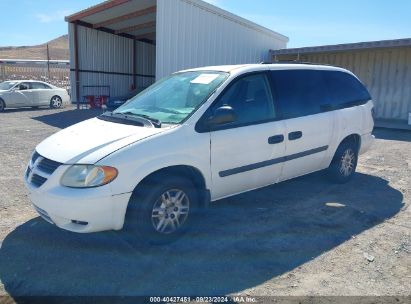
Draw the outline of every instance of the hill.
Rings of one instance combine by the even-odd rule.
[[[69,60],[69,50],[68,35],[63,35],[44,44],[33,46],[7,47],[0,47],[0,59],[32,59],[47,60],[47,53],[46,49],[48,43],[49,45],[50,59],[57,60]]]

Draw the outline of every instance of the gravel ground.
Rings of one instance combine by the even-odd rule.
[[[0,167],[3,171],[0,180],[0,295],[22,296],[29,295],[174,295],[211,295],[340,296],[381,296],[386,295],[411,296],[411,162],[411,133],[379,129],[375,131],[377,141],[370,151],[361,157],[357,176],[347,185],[332,185],[321,172],[220,201],[213,205],[207,215],[207,220],[194,232],[171,245],[162,247],[131,246],[123,240],[121,233],[114,232],[80,235],[60,230],[40,219],[32,209],[22,179],[28,159],[37,143],[62,128],[96,113],[82,110],[80,117],[70,108],[63,110],[15,110],[0,114]]]

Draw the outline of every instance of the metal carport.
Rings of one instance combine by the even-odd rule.
[[[69,27],[72,97],[72,101],[79,101],[83,95],[82,87],[88,85],[110,85],[111,96],[124,94],[132,88],[145,88],[158,79],[182,69],[201,66],[227,64],[254,63],[269,60],[269,49],[285,48],[288,41],[287,37],[200,0],[110,0],[66,17]]]

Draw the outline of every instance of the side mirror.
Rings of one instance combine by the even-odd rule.
[[[233,122],[236,120],[236,116],[235,112],[232,107],[228,106],[223,106],[214,110],[214,114],[207,120],[207,124],[209,127],[213,127]]]

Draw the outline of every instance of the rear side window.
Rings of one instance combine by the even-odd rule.
[[[362,104],[370,100],[371,98],[369,93],[362,83],[358,79],[351,75],[347,73],[335,71],[322,71],[328,88],[329,94],[329,104],[331,107],[331,109],[339,109],[343,108]]]
[[[34,89],[48,89],[51,88],[45,85],[46,84],[36,82],[32,82],[31,84],[31,88]]]
[[[278,99],[279,105],[283,118],[287,119],[310,115],[316,114],[322,111],[321,105],[326,104],[327,102],[327,88],[321,71],[313,70],[277,70],[271,72],[273,84],[275,88],[276,98]]]

